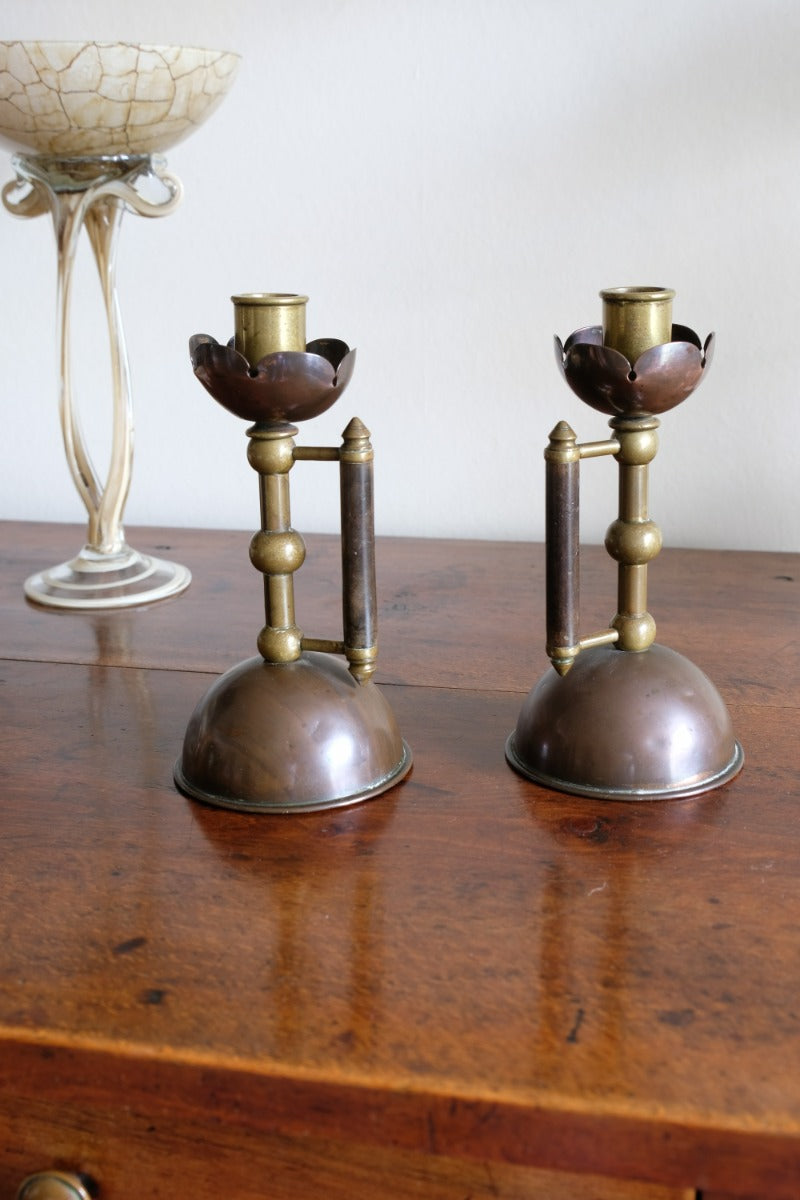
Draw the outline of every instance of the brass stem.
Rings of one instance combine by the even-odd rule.
[[[271,629],[295,629],[295,614],[293,580],[291,575],[266,575],[265,580],[265,612],[267,624]]]
[[[620,463],[619,480],[619,517],[623,520],[629,522],[637,522],[646,520],[648,516],[649,486],[648,466],[640,464],[632,465]]]
[[[637,652],[645,651],[655,641],[656,623],[647,609],[647,565],[661,550],[661,532],[648,515],[649,465],[657,451],[657,430],[660,422],[654,417],[615,417],[610,422],[620,444],[616,457],[619,464],[619,516],[608,529],[605,542],[607,551],[618,563],[618,611],[611,625],[619,635],[617,645],[622,650]]]
[[[618,604],[619,612],[627,617],[640,615],[647,612],[648,577],[646,564],[632,564],[620,563],[618,569]]]
[[[249,429],[248,461],[259,474],[259,487],[261,503],[261,530],[254,535],[250,544],[250,558],[255,568],[264,574],[265,624],[258,637],[258,649],[266,661],[273,663],[286,663],[298,660],[302,650],[302,633],[295,621],[293,573],[302,565],[305,557],[305,547],[302,537],[291,527],[290,494],[288,473],[293,466],[296,428],[290,425],[270,426],[256,424]]]
[[[275,531],[284,531],[290,528],[290,504],[289,481],[287,474],[263,474],[260,478],[261,490],[263,498],[262,525],[263,529]]]

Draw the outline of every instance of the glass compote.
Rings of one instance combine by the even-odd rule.
[[[117,295],[115,260],[121,219],[126,210],[148,217],[166,216],[179,205],[183,190],[159,153],[184,139],[216,109],[233,82],[240,58],[234,53],[179,46],[146,46],[127,43],[0,41],[0,143],[16,151],[11,159],[17,176],[2,191],[3,205],[17,217],[52,214],[57,248],[57,337],[60,418],[68,466],[89,518],[86,543],[74,559],[32,576],[24,583],[27,597],[43,605],[77,609],[111,608],[136,605],[177,594],[189,586],[190,574],[186,567],[137,552],[127,545],[121,519],[132,479],[133,425],[129,368]],[[86,230],[98,270],[107,319],[113,391],[112,442],[107,475],[103,481],[93,466],[81,427],[72,389],[70,320],[76,252],[82,228]]]

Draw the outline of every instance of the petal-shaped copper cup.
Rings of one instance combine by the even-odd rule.
[[[684,325],[672,325],[672,341],[648,349],[632,364],[618,351],[603,345],[602,326],[593,326],[575,330],[563,344],[555,337],[556,358],[563,376],[573,391],[589,406],[608,415],[661,414],[683,402],[698,385],[713,355],[714,335],[710,333],[704,346],[695,332]]]
[[[196,334],[190,340],[190,355],[194,373],[206,389],[224,408],[245,420],[266,423],[304,421],[319,415],[331,407],[348,383],[354,367],[356,351],[337,339],[321,338],[308,343],[305,351],[277,352],[266,356],[253,366],[234,348],[232,340],[225,346],[206,334]]]

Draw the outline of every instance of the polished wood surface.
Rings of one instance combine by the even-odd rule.
[[[340,812],[283,818],[218,812],[181,797],[170,780],[188,716],[216,673],[252,654],[261,619],[259,581],[247,562],[247,533],[137,530],[136,547],[159,549],[192,568],[194,582],[184,598],[121,614],[60,614],[36,609],[21,597],[24,576],[71,554],[81,535],[70,527],[1,524],[0,788],[0,1196],[10,1195],[24,1174],[53,1165],[89,1173],[108,1197],[147,1195],[317,1196],[548,1197],[797,1197],[800,1184],[800,556],[667,550],[652,567],[651,603],[662,640],[694,659],[718,683],[746,752],[745,769],[728,787],[696,800],[642,804],[606,803],[559,796],[518,777],[505,764],[502,750],[525,693],[544,669],[543,548],[535,545],[379,539],[380,679],[416,760],[408,781],[377,800]],[[308,633],[334,637],[339,616],[338,542],[316,537],[297,581],[298,619]],[[605,623],[614,610],[614,569],[603,553],[584,554],[583,632]]]

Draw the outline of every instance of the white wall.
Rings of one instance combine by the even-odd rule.
[[[600,319],[600,287],[651,282],[676,288],[675,320],[719,335],[715,364],[701,388],[684,406],[664,417],[651,506],[669,544],[800,550],[798,371],[800,312],[800,5],[794,0],[231,0],[3,0],[2,36],[181,41],[237,49],[244,57],[234,90],[207,126],[169,153],[169,166],[186,185],[183,208],[164,220],[124,219],[118,273],[135,389],[138,446],[126,522],[256,527],[256,480],[245,459],[245,425],[216,406],[191,375],[186,340],[200,330],[225,340],[232,331],[231,293],[252,289],[308,292],[308,336],[339,335],[360,349],[356,377],[338,406],[300,431],[306,443],[334,442],[353,413],[370,425],[377,454],[378,532],[538,540],[543,534],[543,447],[557,418],[566,417],[583,441],[606,437],[605,419],[581,405],[557,375],[551,338]],[[62,452],[56,409],[54,354],[54,253],[48,220],[20,221],[0,210],[0,394],[4,432],[0,474],[0,517],[83,520]],[[302,531],[337,528],[335,467],[302,465],[293,474],[294,520]],[[94,428],[106,397],[104,343],[87,259],[85,274],[87,322],[95,322],[98,351],[79,350],[84,424]],[[616,466],[607,460],[584,464],[583,540],[599,541],[616,508]],[[11,178],[10,155],[0,152],[0,177]]]

